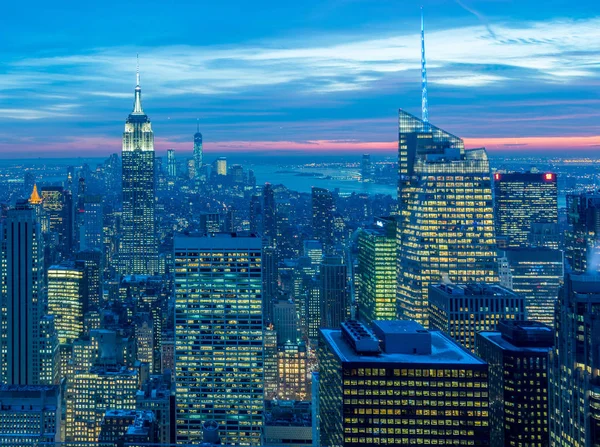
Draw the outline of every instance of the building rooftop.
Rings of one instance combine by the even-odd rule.
[[[519,295],[509,289],[495,284],[481,283],[457,284],[450,284],[442,283],[440,284],[434,284],[430,285],[430,288],[438,291],[446,295],[459,296],[493,296],[502,297],[513,296],[518,297]]]
[[[502,349],[509,351],[527,353],[525,352],[536,353],[545,353],[552,349],[552,346],[543,347],[535,346],[519,346],[514,344],[510,341],[503,337],[502,332],[488,331],[482,331],[477,334],[478,337],[482,337],[488,340]]]
[[[453,365],[457,364],[484,365],[485,362],[470,352],[460,346],[442,333],[436,331],[430,332],[431,338],[431,354],[393,353],[381,352],[375,356],[371,354],[367,355],[358,354],[344,339],[340,330],[322,329],[321,333],[341,362],[345,363],[354,362],[380,364],[431,364],[442,365],[446,364]],[[411,330],[408,325],[406,330]],[[396,330],[402,330],[400,327]]]
[[[212,233],[208,236],[199,234],[193,235],[176,235],[174,239],[174,244],[175,250],[182,249],[249,249],[256,250],[262,248],[262,239],[255,235],[246,235],[242,236],[235,233]]]

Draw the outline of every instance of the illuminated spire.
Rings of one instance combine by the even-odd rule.
[[[421,64],[422,86],[422,122],[429,124],[428,103],[427,80],[425,49],[424,24],[423,8],[421,6]]]
[[[144,115],[141,102],[141,89],[140,84],[139,61],[139,55],[137,56],[136,77],[136,84],[135,91],[134,106],[132,114],[137,115]]]
[[[197,118],[197,133],[199,133],[199,118]]]
[[[33,205],[38,205],[42,203],[42,199],[39,194],[37,189],[37,185],[35,183],[33,189],[33,190],[29,199],[29,203]]]

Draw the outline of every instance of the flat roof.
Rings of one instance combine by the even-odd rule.
[[[431,331],[431,337],[432,347],[431,354],[411,354],[393,353],[391,354],[383,352],[377,355],[365,355],[357,354],[353,349],[343,338],[340,330],[322,329],[321,332],[341,362],[346,363],[356,362],[366,364],[366,363],[381,364],[416,364],[457,365],[461,364],[474,365],[485,365],[486,362],[460,346],[441,332],[435,331]]]
[[[230,250],[234,249],[239,250],[249,249],[254,250],[258,250],[262,249],[262,239],[254,235],[249,235],[239,236],[235,233],[212,233],[208,236],[202,235],[176,235],[174,239],[174,251],[183,250],[203,249],[210,250]]]
[[[546,353],[550,351],[553,347],[552,346],[544,347],[539,347],[517,346],[511,343],[510,341],[503,338],[501,332],[489,331],[481,331],[478,335],[485,338],[502,349],[504,350],[511,351],[527,353]],[[537,328],[536,326],[535,330],[544,330],[541,328]],[[529,326],[527,330],[530,330]],[[545,328],[549,330],[551,329]]]

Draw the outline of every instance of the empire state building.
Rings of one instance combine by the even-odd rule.
[[[122,158],[122,169],[123,233],[120,245],[120,274],[155,274],[158,270],[158,259],[157,246],[155,238],[155,191],[154,168],[155,159],[154,144],[154,137],[150,120],[142,109],[141,90],[138,71],[135,92],[133,111],[127,118],[123,135]]]

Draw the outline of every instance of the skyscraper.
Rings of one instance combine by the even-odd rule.
[[[34,210],[25,202],[19,202],[15,208],[8,211],[3,230],[3,238],[4,258],[2,263],[3,271],[3,283],[5,284],[6,332],[2,334],[3,352],[6,356],[2,363],[3,383],[13,385],[35,385],[40,383],[40,319],[43,308],[42,297],[44,279],[42,241]]]
[[[175,273],[175,357],[177,397],[177,442],[182,443],[194,443],[202,440],[202,423],[211,420],[218,422],[223,443],[229,445],[258,445],[263,421],[264,397],[262,288],[261,267],[262,241],[257,237],[244,237],[233,234],[218,233],[207,237],[193,236],[176,236],[174,243]]]
[[[600,406],[600,381],[597,373],[600,369],[600,356],[597,349],[600,344],[600,277],[596,274],[578,274],[568,273],[565,277],[565,282],[556,311],[556,331],[554,348],[551,354],[550,387],[549,397],[550,403],[550,442],[552,446],[563,447],[575,447],[594,446],[600,444],[600,417],[598,413]]]
[[[374,320],[385,320],[396,319],[397,315],[396,294],[396,283],[397,275],[395,262],[396,256],[396,229],[395,220],[390,218],[379,218],[372,227],[361,230],[358,236],[358,266],[356,274],[359,278],[358,297],[359,314],[361,319],[368,323]]]
[[[567,218],[569,227],[565,234],[565,257],[572,270],[572,271],[580,273],[600,271],[600,192],[584,192],[580,194],[567,196]]]
[[[82,224],[79,229],[80,250],[85,250],[90,249],[102,251],[103,247],[104,230],[103,223],[103,204],[101,195],[86,195],[82,198],[83,208]]]
[[[558,297],[560,287],[563,281],[564,271],[563,251],[544,247],[532,247],[530,248],[515,248],[502,251],[501,255],[506,259],[510,273],[510,288],[525,298],[527,314],[528,319],[546,324],[552,328],[554,324],[554,310]]]
[[[520,446],[532,446],[547,447],[549,443],[548,422],[548,382],[549,354],[554,342],[554,336],[551,328],[540,323],[529,321],[504,321],[498,324],[497,331],[478,333],[476,337],[476,354],[489,364],[491,447]]]
[[[343,323],[341,330],[322,329],[318,350],[320,368],[319,377],[318,403],[320,416],[320,445],[352,447],[378,445],[432,445],[489,446],[488,389],[488,365],[441,333],[425,331],[421,325],[411,321],[375,321],[371,329],[356,321]]]
[[[227,158],[225,157],[219,157],[216,161],[216,167],[217,175],[220,176],[226,176],[227,174]]]
[[[126,274],[153,274],[158,271],[158,255],[155,237],[155,208],[154,137],[150,120],[142,109],[141,92],[138,73],[135,91],[133,112],[127,117],[123,139],[122,159],[123,193],[123,214],[122,218],[123,232],[120,249],[121,273]]]
[[[371,157],[370,154],[363,154],[361,164],[361,178],[362,182],[368,182],[372,181],[373,168],[372,167]]]
[[[51,266],[48,270],[48,314],[55,316],[55,325],[58,337],[60,343],[66,343],[71,342],[79,338],[83,333],[83,315],[84,301],[87,297],[84,296],[84,281],[85,271],[83,265],[76,265],[71,262],[66,262],[62,264]]]
[[[167,152],[167,170],[168,176],[172,179],[176,178],[177,176],[177,165],[175,155],[175,150],[173,149],[168,149]]]
[[[198,180],[201,175],[203,164],[203,139],[202,134],[199,129],[199,121],[197,124],[197,131],[194,135],[194,141],[193,154],[195,170],[195,175]]]
[[[460,139],[401,110],[399,114],[399,179],[398,190],[399,210],[398,233],[398,273],[397,294],[400,314],[404,318],[414,320],[426,326],[428,322],[428,287],[430,283],[440,282],[445,278],[455,283],[480,282],[494,282],[498,280],[496,256],[490,167],[485,149],[464,150],[464,142]]]
[[[337,329],[341,323],[347,320],[350,316],[350,298],[348,284],[348,277],[347,266],[340,256],[328,256],[324,258],[320,271],[321,286],[320,297],[321,302],[320,307],[321,328]]]
[[[314,238],[321,242],[326,253],[331,253],[334,241],[334,218],[335,204],[333,196],[329,190],[322,188],[312,187],[312,222]]]
[[[43,186],[41,189],[42,207],[48,219],[49,224],[48,231],[56,235],[56,246],[51,248],[59,251],[62,257],[67,257],[72,249],[73,239],[73,225],[74,215],[72,195],[71,192],[59,186]]]
[[[444,332],[465,348],[475,352],[475,335],[481,331],[494,331],[501,320],[522,320],[526,318],[524,297],[498,285],[490,285],[483,283],[460,284],[442,284],[430,285],[429,298],[429,320],[430,328]]]
[[[526,172],[526,173],[511,172],[511,173],[494,173],[494,198],[496,237],[506,239],[507,247],[525,247],[530,246],[533,223],[547,223],[558,224],[557,185],[557,176],[553,173]]]

